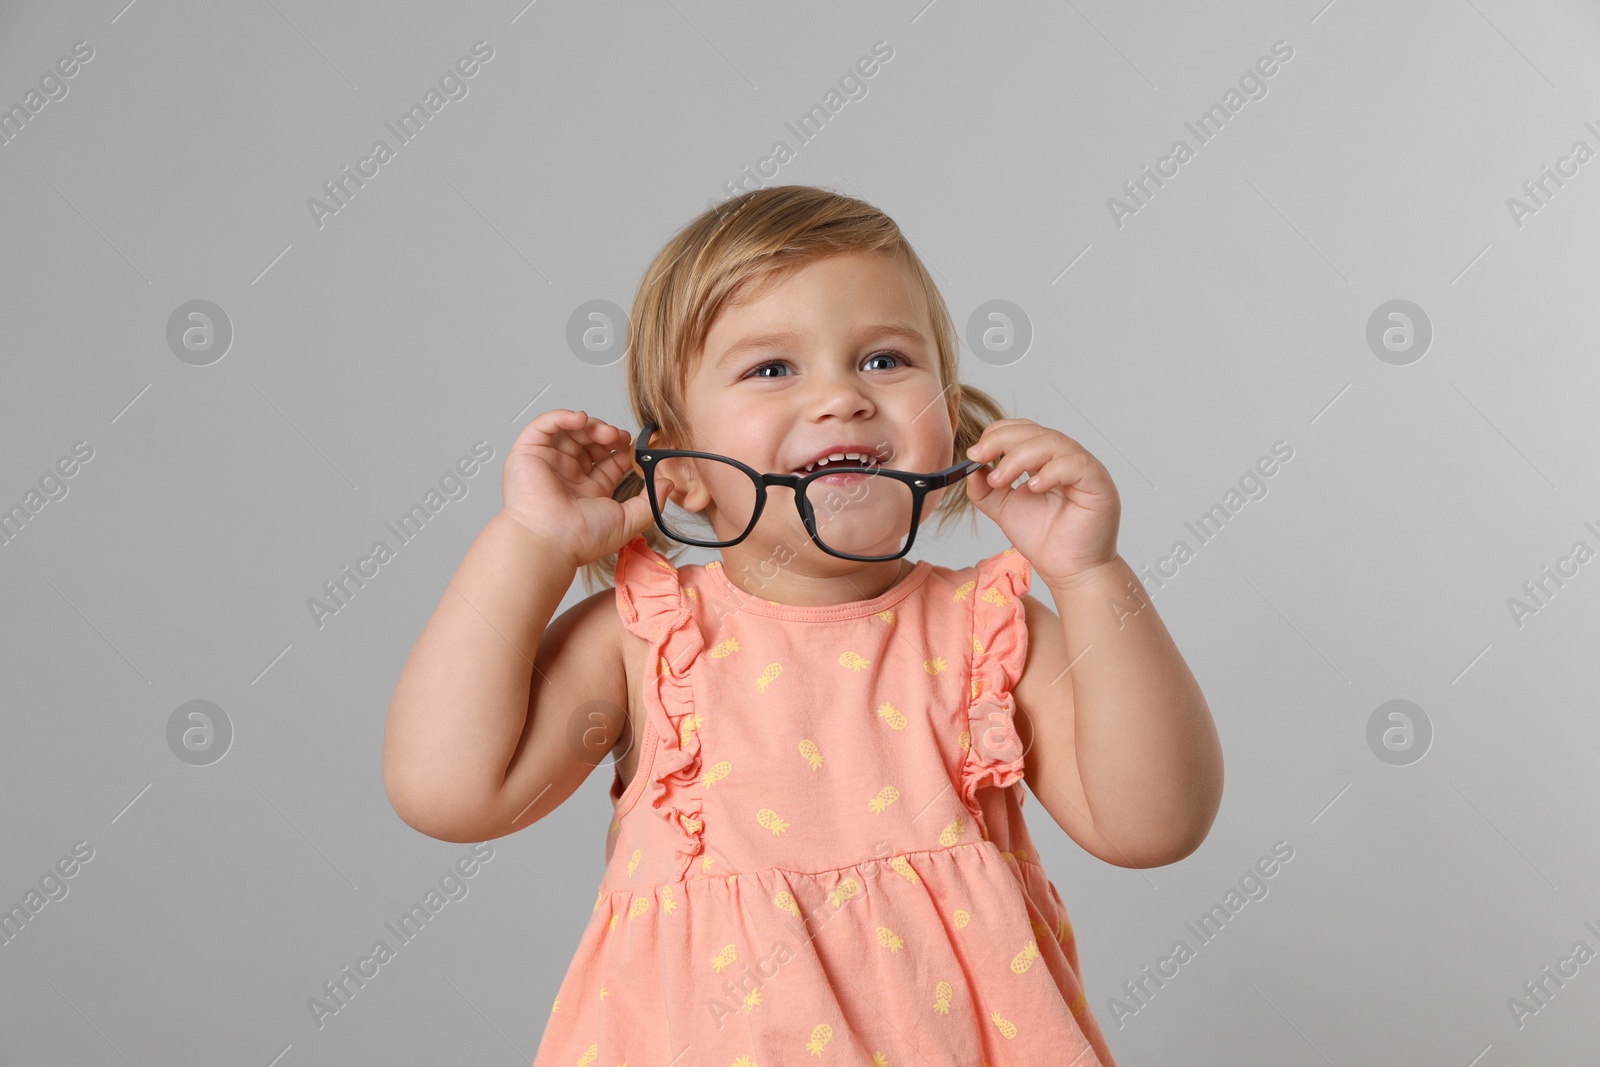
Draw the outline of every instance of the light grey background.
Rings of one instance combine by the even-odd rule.
[[[528,1063],[591,905],[603,861],[610,765],[545,822],[501,841],[455,899],[320,1030],[306,1004],[472,849],[414,833],[391,812],[380,781],[381,727],[401,664],[467,547],[497,507],[504,450],[533,413],[566,406],[629,424],[620,364],[593,366],[567,348],[568,315],[591,299],[625,306],[659,245],[782,138],[796,154],[772,181],[821,184],[867,198],[894,216],[932,266],[959,325],[994,298],[1023,308],[1035,339],[1020,361],[964,350],[963,379],[1080,441],[1106,463],[1123,494],[1122,555],[1144,568],[1186,539],[1196,555],[1152,595],[1208,696],[1226,751],[1227,795],[1208,841],[1179,865],[1133,872],[1088,857],[1027,797],[1031,827],[1077,927],[1089,999],[1121,1064],[1542,1064],[1588,1063],[1600,1038],[1600,963],[1587,963],[1519,1026],[1507,1001],[1600,929],[1600,854],[1593,848],[1597,744],[1593,669],[1600,563],[1587,563],[1519,627],[1507,602],[1580,541],[1600,548],[1594,411],[1600,161],[1590,160],[1519,227],[1507,201],[1600,126],[1600,8],[1576,0],[1297,4],[935,4],[483,3],[346,6],[113,0],[0,7],[0,106],[14,105],[81,39],[95,55],[0,153],[1,508],[18,505],[78,440],[94,455],[0,552],[4,663],[0,904],[9,910],[80,840],[94,855],[0,953],[0,1064]],[[495,52],[428,126],[319,229],[307,205],[480,41]],[[335,615],[317,626],[307,605],[482,440],[495,458]],[[168,746],[168,720],[191,699],[218,704],[235,731],[222,761],[191,767]],[[1395,767],[1368,746],[1368,719],[1391,699],[1414,701],[1433,730],[1425,759]],[[1434,337],[1422,359],[1392,366],[1367,345],[1368,317],[1396,298],[1423,308]],[[231,349],[208,367],[180,361],[166,341],[175,309],[212,300],[232,322]],[[881,39],[894,55],[807,145],[786,129]],[[1185,130],[1281,39],[1294,54],[1206,145]],[[1188,931],[1279,840],[1295,855],[1209,944]],[[1281,440],[1294,454],[1207,544],[1186,530]],[[1120,228],[1106,203],[1181,137],[1196,155]],[[1197,954],[1120,1027],[1110,1001],[1182,938]],[[959,567],[1005,545],[982,518],[981,536],[919,541],[916,556]]]

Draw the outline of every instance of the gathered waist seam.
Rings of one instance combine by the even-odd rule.
[[[693,881],[725,881],[769,872],[804,877],[816,877],[840,872],[874,863],[885,863],[893,857],[912,857],[948,853],[961,849],[989,845],[1000,855],[1011,859],[1020,865],[1032,866],[1048,877],[1044,866],[1031,859],[1018,859],[1014,853],[1001,852],[990,839],[961,843],[944,848],[931,848],[891,853],[880,859],[867,859],[831,868],[813,871],[802,871],[773,866],[747,872],[736,872],[730,875],[716,876],[699,876],[635,887],[624,887],[601,892],[602,897],[625,893],[636,895],[657,890],[665,886],[685,886]]]

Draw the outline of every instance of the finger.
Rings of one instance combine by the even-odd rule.
[[[986,477],[990,484],[1011,486],[1025,472],[1036,472],[1050,460],[1062,452],[1062,438],[1057,434],[1044,432],[1022,440],[1007,449],[1002,457],[995,461],[992,469]]]
[[[1021,441],[1042,431],[1038,424],[1028,420],[997,420],[986,427],[977,442],[968,449],[968,458],[987,460],[995,459],[1015,446]]]
[[[632,451],[619,450],[610,453],[594,465],[593,472],[601,477],[608,492],[616,486],[634,467]]]
[[[588,416],[584,412],[565,409],[554,409],[538,416],[524,427],[513,444],[513,449],[532,447],[563,449],[569,454],[573,454],[574,448],[564,445],[570,435],[586,424]]]
[[[1081,480],[1088,471],[1088,453],[1080,451],[1058,456],[1044,463],[1041,467],[1026,484],[1029,491],[1042,492],[1054,487],[1071,485]]]
[[[544,458],[566,478],[581,479],[587,476],[597,464],[606,459],[628,437],[625,432],[581,411],[574,412],[561,409],[547,414],[553,416],[543,434],[536,432],[530,435],[529,445],[551,450]]]

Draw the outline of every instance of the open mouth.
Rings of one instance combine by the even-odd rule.
[[[797,469],[794,473],[801,475],[809,474],[832,467],[839,468],[875,468],[881,465],[881,459],[873,453],[858,451],[845,451],[820,458],[805,466]]]

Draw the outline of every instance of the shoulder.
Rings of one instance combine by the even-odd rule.
[[[608,586],[571,605],[547,626],[546,635],[557,639],[561,645],[576,653],[579,660],[609,667],[621,661],[626,632],[619,610],[619,594],[615,587]]]

